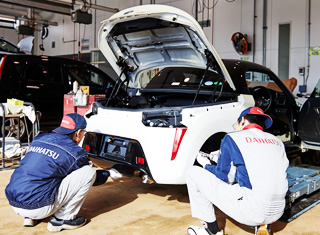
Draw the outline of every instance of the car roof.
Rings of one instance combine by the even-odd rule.
[[[240,67],[244,70],[250,70],[261,71],[265,71],[272,72],[271,70],[264,66],[253,62],[240,60],[236,59],[222,59],[222,60],[226,66],[235,66]]]

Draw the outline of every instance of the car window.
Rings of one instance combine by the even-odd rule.
[[[58,64],[50,63],[36,63],[32,62],[32,63],[29,62],[26,67],[25,75],[25,79],[26,79],[30,81],[38,81],[50,83],[62,84],[62,78],[61,69],[59,65]]]
[[[7,64],[8,66],[6,68],[5,72],[9,73],[7,74],[9,75],[13,75],[10,77],[16,78],[14,79],[18,79],[20,76],[22,68],[23,63],[24,64],[22,59],[17,58],[13,58],[15,59],[9,61],[11,62]]]
[[[68,83],[71,85],[76,79],[80,85],[88,85],[98,87],[103,87],[106,81],[105,75],[102,74],[89,68],[74,64],[70,64],[66,65],[68,77]]]
[[[147,80],[142,87],[149,88],[198,88],[203,76],[205,69],[189,68],[179,67],[175,68],[174,66],[170,68],[166,68],[157,73],[154,77],[151,78],[149,82]],[[219,76],[216,72],[208,71],[205,78],[203,79],[202,86],[204,88],[211,88],[221,84],[219,81]]]
[[[159,72],[159,68],[157,68],[155,69],[146,71],[142,73],[141,74],[139,80],[141,88],[145,88],[154,76]]]
[[[313,98],[319,98],[320,96],[320,79],[319,79],[317,84],[314,89],[311,96]]]
[[[19,48],[12,44],[11,44],[8,42],[4,40],[0,39],[0,51],[10,52],[13,53],[17,53],[19,52]]]
[[[268,74],[267,74],[260,72],[251,71],[247,71],[245,75],[247,81],[254,81],[269,82],[271,80]]]
[[[272,79],[268,74],[261,72],[252,71],[248,71],[245,73],[245,77],[249,88],[252,88],[258,86],[263,86],[276,91],[281,92],[282,92],[282,90]]]

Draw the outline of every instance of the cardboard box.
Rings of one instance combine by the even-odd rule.
[[[24,101],[12,98],[13,99],[7,99],[7,103],[9,104],[18,105],[23,105],[24,103]]]

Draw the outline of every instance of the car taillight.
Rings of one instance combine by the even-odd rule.
[[[142,166],[145,162],[145,159],[141,157],[137,157],[137,163],[142,164]]]
[[[5,55],[1,58],[0,63],[0,79],[1,81],[3,66],[4,68],[4,62],[7,56]]]
[[[85,144],[84,149],[89,152],[90,150],[90,145],[86,145]]]
[[[182,140],[187,130],[187,128],[176,128],[176,130],[173,144],[171,160],[174,160],[175,159]]]

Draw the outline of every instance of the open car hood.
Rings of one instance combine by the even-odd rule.
[[[216,66],[213,70],[220,70],[223,76],[227,81],[232,89],[236,89],[223,63],[213,47],[206,37],[198,22],[189,14],[179,9],[170,6],[160,5],[142,5],[123,10],[115,14],[103,22],[99,32],[98,44],[100,49],[114,70],[123,80],[125,76],[122,72],[129,72],[131,78],[129,83],[129,87],[140,88],[141,86],[139,79],[144,71],[158,70],[168,66],[172,67],[179,66],[206,68],[207,61],[205,50],[210,51],[214,57]]]

